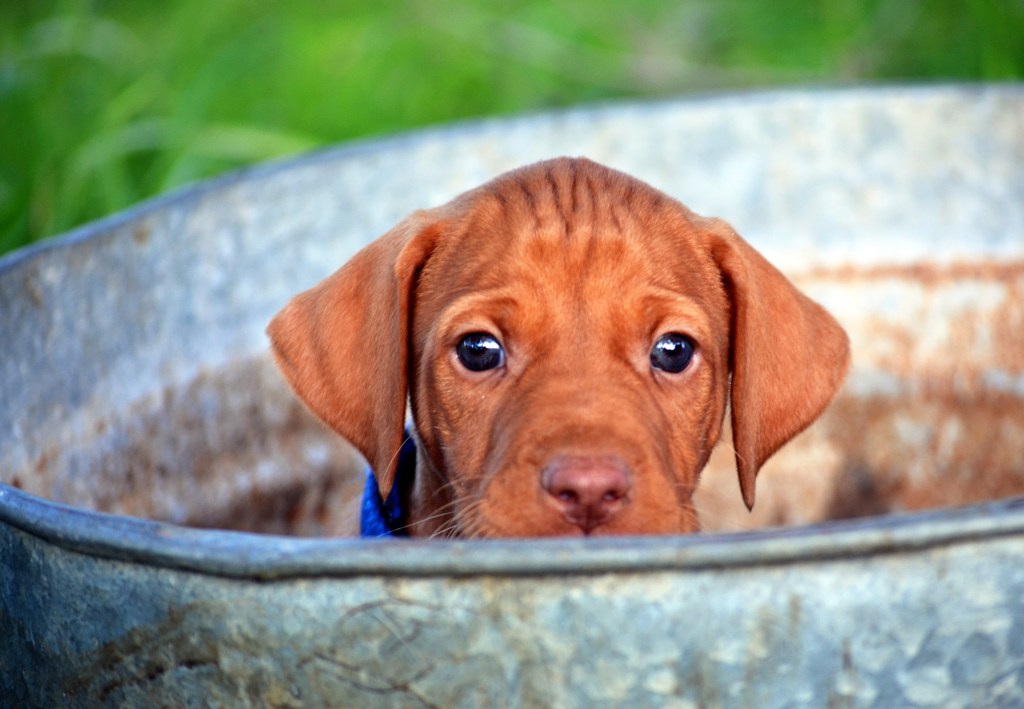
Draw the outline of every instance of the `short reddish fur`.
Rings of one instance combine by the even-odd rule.
[[[420,455],[411,500],[410,531],[417,536],[515,537],[584,533],[563,516],[540,482],[541,470],[559,456],[616,456],[627,465],[631,488],[620,510],[594,530],[593,534],[682,533],[699,529],[691,498],[701,471],[721,433],[724,414],[730,401],[738,471],[743,499],[753,506],[756,471],[776,450],[813,421],[828,404],[843,380],[849,361],[847,336],[837,323],[720,220],[703,218],[641,181],[584,159],[562,158],[515,170],[438,208],[413,214],[321,283],[291,300],[268,328],[277,360],[295,391],[314,412],[359,449],[376,469],[383,494],[393,485],[395,461],[403,436],[407,398],[411,406]],[[498,336],[508,354],[505,368],[471,374],[459,365],[454,349],[461,336],[482,330]],[[649,353],[659,335],[681,331],[697,342],[697,356],[686,370],[673,376],[651,368]]]

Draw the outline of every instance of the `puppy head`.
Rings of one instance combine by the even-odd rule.
[[[730,392],[738,471],[743,499],[752,507],[756,472],[767,458],[820,414],[838,388],[848,363],[846,334],[825,311],[804,296],[724,223],[703,218],[638,180],[585,160],[558,159],[512,171],[436,210],[415,213],[320,284],[291,301],[268,327],[276,358],[293,388],[320,417],[359,448],[374,467],[384,494],[392,486],[408,395],[421,447],[417,532],[446,528],[466,536],[525,536],[594,533],[688,532],[698,529],[690,498],[719,433]]]

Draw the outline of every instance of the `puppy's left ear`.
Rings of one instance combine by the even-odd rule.
[[[741,492],[748,509],[754,506],[756,474],[766,460],[823,412],[842,383],[849,366],[849,340],[844,330],[826,310],[796,289],[790,281],[722,221],[709,219],[699,226],[722,276],[732,308],[730,355],[732,368],[731,411],[734,444]]]
[[[317,416],[350,441],[372,465],[382,494],[385,498],[393,485],[399,450],[403,441],[407,391],[411,303],[416,279],[446,226],[438,210],[415,212],[385,235],[368,245],[331,276],[291,300],[267,327],[276,361],[294,391]]]

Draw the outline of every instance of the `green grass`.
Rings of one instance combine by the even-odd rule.
[[[474,116],[509,113],[606,99],[670,96],[711,89],[910,80],[1004,80],[1024,77],[1024,0],[831,0],[823,1],[691,0],[459,2],[455,1],[184,0],[150,3],[121,0],[33,0],[0,5],[0,253],[124,208],[143,199],[229,169],[349,139]]]

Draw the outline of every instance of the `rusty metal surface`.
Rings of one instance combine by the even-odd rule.
[[[915,264],[877,268],[852,266],[791,273],[794,280],[825,303],[854,337],[853,375],[823,418],[768,462],[759,479],[759,505],[752,516],[734,495],[731,451],[721,446],[706,471],[699,501],[713,530],[728,531],[957,505],[1024,495],[1024,258],[997,261],[983,259],[947,265]]]
[[[1021,499],[963,507],[1024,493],[1024,87],[1000,85],[782,93],[618,106],[482,122],[346,147],[202,184],[0,261],[0,702],[51,705],[162,705],[391,706],[1020,706],[1024,701],[1024,513]],[[708,532],[785,527],[755,534],[582,542],[396,544],[229,533],[201,526],[313,536],[345,533],[362,461],[296,404],[266,358],[263,326],[287,297],[319,279],[409,211],[440,202],[514,165],[558,154],[583,154],[640,176],[704,213],[725,216],[760,250],[837,315],[852,336],[854,359],[850,380],[827,415],[770,462],[762,473],[754,515],[742,509],[727,446],[716,452],[697,503]],[[862,519],[819,527],[793,526],[849,517]],[[937,507],[955,508],[918,515],[892,514]]]

